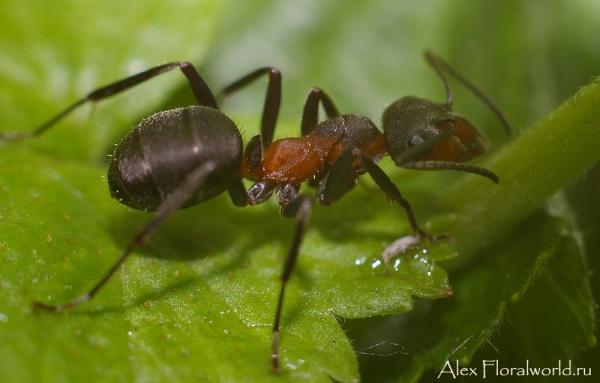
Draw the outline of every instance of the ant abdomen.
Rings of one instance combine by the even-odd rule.
[[[239,166],[243,144],[240,133],[233,121],[219,110],[202,106],[192,106],[185,108],[175,109],[155,114],[145,119],[125,136],[115,149],[108,171],[108,181],[111,195],[121,203],[138,210],[155,211],[179,186],[194,169],[210,160],[217,160],[223,167],[237,169]],[[192,197],[185,203],[184,207],[189,207],[208,200],[224,192],[226,188],[215,173],[196,190]]]

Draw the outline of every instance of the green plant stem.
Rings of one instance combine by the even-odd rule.
[[[452,233],[456,241],[459,265],[470,259],[481,250],[502,240],[511,241],[507,236],[516,223],[528,216],[549,197],[582,175],[595,163],[600,159],[600,79],[584,87],[552,113],[539,121],[535,126],[524,132],[511,143],[498,152],[486,165],[500,176],[500,184],[496,185],[480,177],[466,177],[451,189],[446,197],[446,202],[456,214]]]

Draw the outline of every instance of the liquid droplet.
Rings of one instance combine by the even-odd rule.
[[[382,261],[378,259],[377,259],[373,261],[371,265],[372,269],[376,269],[378,267],[382,264]]]
[[[355,265],[358,266],[363,265],[366,261],[366,256],[363,256],[355,260]]]

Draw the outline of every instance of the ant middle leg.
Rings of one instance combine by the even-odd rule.
[[[334,118],[340,115],[339,111],[334,103],[328,95],[320,88],[315,87],[311,89],[307,97],[303,111],[301,125],[301,132],[302,136],[308,135],[310,133],[318,126],[319,102],[323,105],[328,118]]]
[[[216,99],[203,79],[191,63],[187,62],[173,62],[167,64],[161,65],[113,83],[95,90],[83,98],[73,104],[45,123],[32,131],[18,132],[0,132],[0,139],[5,140],[19,140],[38,136],[50,128],[80,106],[88,102],[94,102],[111,97],[121,92],[140,84],[161,74],[169,71],[175,68],[180,68],[186,77],[199,104],[210,108],[219,109]]]
[[[305,102],[301,120],[301,135],[306,136],[311,133],[319,125],[319,102],[323,107],[328,119],[339,117],[340,113],[334,102],[326,92],[320,88],[314,86],[310,91]],[[308,181],[308,185],[312,187],[317,186],[328,172],[328,168],[326,165],[316,176]]]
[[[280,324],[286,287],[287,283],[296,264],[301,243],[304,237],[309,221],[312,208],[312,198],[304,194],[302,195],[297,195],[296,198],[282,205],[281,212],[285,217],[296,217],[297,221],[291,246],[285,261],[281,278],[281,283],[275,315],[273,327],[272,354],[272,363],[273,369],[278,373],[280,369],[279,340]],[[294,195],[297,190],[293,185],[289,189],[290,195]]]
[[[231,173],[225,169],[219,169],[218,161],[212,160],[199,166],[190,173],[176,190],[158,207],[153,218],[135,234],[122,251],[118,259],[100,281],[87,293],[76,298],[65,304],[51,305],[39,302],[33,302],[33,307],[59,312],[68,309],[72,308],[93,298],[96,294],[111,278],[132,252],[138,247],[158,229],[171,215],[182,207],[192,196],[195,191],[215,172],[219,172],[220,178],[230,177],[226,184],[227,189],[233,202],[238,206],[245,206],[244,202],[241,198],[240,188],[245,190],[241,179],[232,178]]]

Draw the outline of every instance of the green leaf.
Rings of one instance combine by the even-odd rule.
[[[136,230],[150,220],[147,213],[131,212],[111,201],[101,178],[105,169],[97,163],[123,125],[154,106],[169,82],[157,79],[158,85],[149,84],[98,106],[93,119],[75,113],[37,140],[1,143],[0,206],[1,301],[0,378],[6,381],[154,380],[159,381],[207,379],[246,380],[357,381],[358,371],[354,352],[337,319],[406,312],[412,308],[413,295],[435,299],[452,295],[446,273],[436,264],[455,254],[447,243],[435,244],[395,260],[387,273],[378,258],[383,246],[409,230],[405,222],[399,229],[390,225],[405,213],[389,208],[380,193],[376,200],[364,190],[329,212],[314,211],[312,228],[302,246],[302,255],[287,290],[281,337],[283,374],[272,374],[270,363],[273,318],[284,257],[290,245],[294,222],[281,220],[273,203],[242,211],[231,206],[226,196],[177,214],[119,270],[116,276],[89,302],[67,312],[51,313],[31,309],[31,302],[64,303],[88,291],[104,275]],[[113,70],[136,61],[141,54],[117,45],[110,59],[96,61],[99,52],[81,48],[104,26],[89,22],[85,33],[75,34],[65,29],[58,39],[73,39],[74,50],[60,58],[60,64],[46,63],[49,72],[69,67],[63,95],[43,85],[56,75],[33,74],[28,87],[5,74],[11,114],[2,130],[26,130],[79,98],[80,80],[91,85],[82,94],[127,75]],[[112,20],[118,30],[169,28],[125,18],[132,12],[151,12],[148,8],[123,12],[123,20]],[[91,17],[82,8],[56,15],[66,19]],[[167,48],[156,57],[172,57],[177,54]],[[205,48],[200,44],[182,41],[201,53]],[[206,12],[206,3],[187,14]],[[32,104],[28,97],[47,100]],[[24,69],[31,63],[22,55]],[[36,113],[25,113],[36,105]],[[90,72],[95,81],[84,78]],[[361,207],[347,212],[349,206]],[[372,214],[383,209],[385,214]]]

